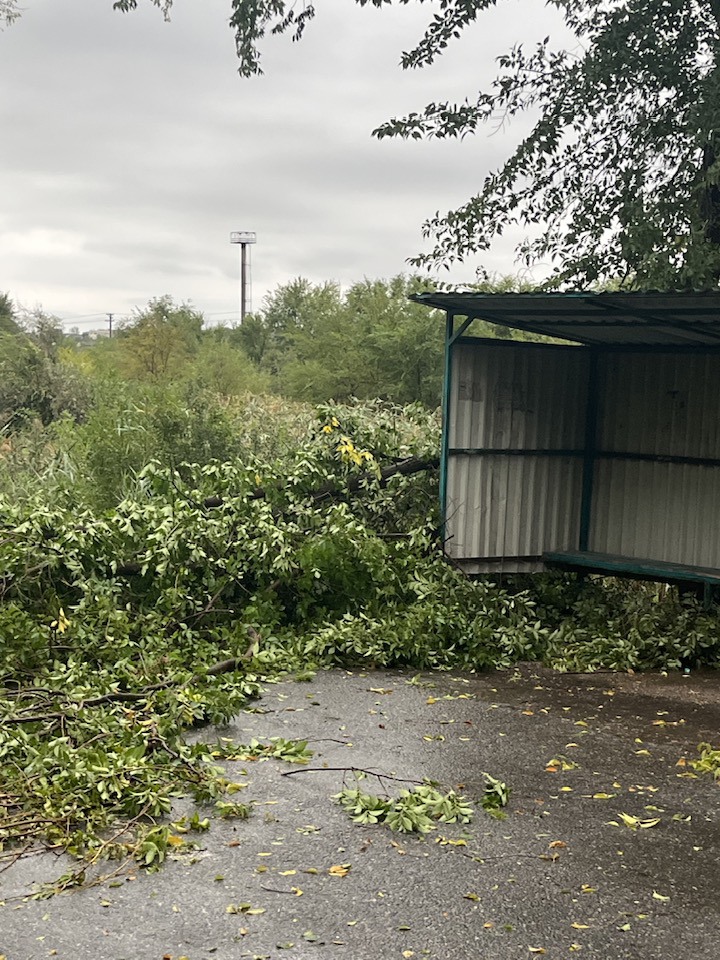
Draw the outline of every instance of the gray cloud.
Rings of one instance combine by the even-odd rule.
[[[487,18],[432,70],[404,74],[397,65],[400,53],[420,35],[429,8],[358,9],[352,0],[325,0],[301,44],[273,38],[266,45],[264,78],[238,78],[232,36],[227,27],[228,0],[179,1],[169,26],[149,4],[126,17],[112,11],[111,0],[26,0],[24,18],[0,34],[0,123],[6,134],[0,156],[0,288],[27,305],[37,304],[66,317],[127,311],[163,293],[190,300],[213,316],[232,315],[237,305],[237,249],[229,244],[230,229],[256,229],[259,242],[254,252],[254,303],[276,285],[298,275],[349,283],[364,276],[388,276],[406,269],[405,259],[422,248],[421,223],[429,214],[461,204],[504,157],[519,131],[461,142],[425,143],[372,140],[369,133],[382,119],[421,107],[427,100],[470,96],[493,76],[492,58],[515,41],[520,10],[530,37],[547,32],[548,10],[530,0],[513,0]],[[514,269],[509,241],[487,262],[502,272]],[[473,279],[472,263],[453,272],[458,281]]]

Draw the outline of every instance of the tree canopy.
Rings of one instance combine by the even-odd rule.
[[[266,297],[260,310],[246,319],[242,326],[223,335],[240,345],[250,359],[267,375],[273,390],[286,396],[311,401],[383,398],[402,404],[418,401],[432,408],[440,402],[443,326],[436,313],[408,300],[409,295],[421,289],[419,278],[399,276],[388,280],[364,280],[351,285],[344,294],[337,283],[313,284],[301,277],[282,285]]]
[[[136,375],[154,380],[164,380],[198,350],[203,322],[203,315],[187,304],[177,306],[168,295],[151,300],[146,309],[137,312],[135,317],[121,328],[120,335],[124,340],[132,371]]]
[[[534,123],[504,164],[486,177],[477,194],[457,210],[435,214],[423,227],[432,248],[412,260],[417,265],[436,267],[483,254],[511,225],[527,229],[528,235],[516,250],[525,265],[553,263],[552,285],[587,285],[610,278],[640,286],[673,287],[715,285],[720,274],[720,74],[718,66],[720,0],[550,0],[564,20],[572,39],[555,43],[549,36],[531,47],[519,43],[498,60],[498,73],[490,88],[457,104],[440,99],[406,116],[389,120],[374,131],[376,137],[461,138],[502,117],[506,122],[527,112]],[[315,13],[314,3],[289,0],[231,0],[231,16],[242,76],[262,73],[260,47],[267,36],[289,31],[298,39]],[[422,38],[400,58],[404,69],[428,67],[484,12],[502,0],[440,0]],[[361,6],[383,7],[393,0],[355,0]],[[124,10],[136,8],[138,0],[119,0],[114,7]],[[151,0],[167,14],[172,0]]]
[[[8,25],[20,16],[17,0],[0,0],[0,29],[3,25]]]

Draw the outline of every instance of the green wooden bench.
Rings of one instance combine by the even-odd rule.
[[[696,592],[710,603],[716,590],[720,585],[720,570],[648,559],[641,559],[620,555],[599,553],[588,551],[551,551],[543,554],[543,559],[549,567],[575,572],[599,574],[609,576],[619,576],[670,583],[683,587],[696,585]]]

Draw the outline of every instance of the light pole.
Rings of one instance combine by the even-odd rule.
[[[239,244],[241,249],[240,298],[240,324],[244,321],[246,313],[248,280],[248,246],[257,242],[257,236],[255,232],[247,231],[233,231],[230,235],[230,242],[233,244]]]

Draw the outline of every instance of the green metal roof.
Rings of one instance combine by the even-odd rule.
[[[579,343],[601,345],[720,346],[720,292],[572,293],[504,293],[498,294],[459,291],[422,293],[411,296],[412,301],[459,316],[480,319],[505,326]]]

